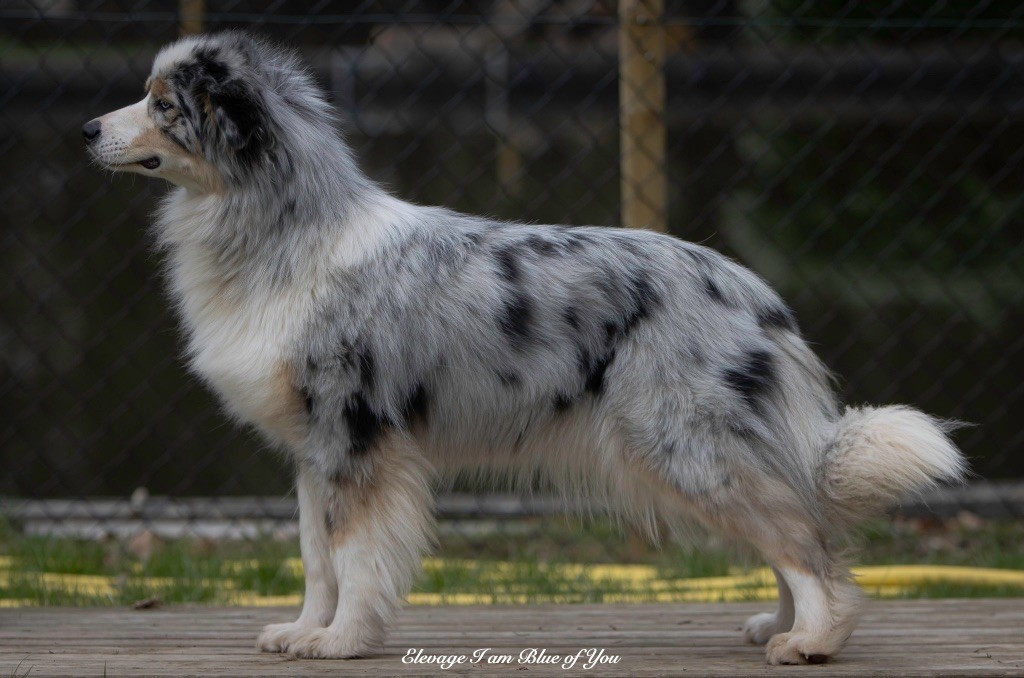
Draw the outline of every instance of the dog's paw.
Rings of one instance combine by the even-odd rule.
[[[767,644],[766,653],[767,662],[772,665],[821,664],[828,661],[832,652],[827,651],[819,640],[814,638],[808,634],[787,632],[778,634],[771,637]]]
[[[307,629],[305,633],[293,640],[289,645],[289,652],[299,658],[320,659],[343,659],[359,657],[369,653],[369,645],[335,627]]]
[[[757,645],[763,645],[767,643],[770,638],[779,633],[790,630],[779,628],[777,613],[761,613],[752,616],[745,621],[742,630],[745,641]]]
[[[314,629],[310,626],[294,622],[289,623],[271,624],[264,627],[257,640],[257,648],[264,652],[287,652],[294,641]]]

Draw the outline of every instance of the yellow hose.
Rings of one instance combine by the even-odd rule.
[[[768,567],[733,575],[695,578],[671,579],[659,577],[657,568],[647,565],[569,564],[538,564],[429,558],[424,561],[426,571],[441,571],[452,566],[468,570],[477,582],[492,582],[495,593],[444,593],[414,592],[409,597],[409,603],[419,605],[565,602],[585,598],[586,582],[593,582],[597,590],[611,588],[597,597],[604,602],[708,602],[770,600],[776,597],[774,578]],[[940,565],[885,565],[853,568],[857,583],[873,594],[885,597],[903,595],[922,585],[941,583],[959,585],[1024,587],[1024,571]],[[32,583],[48,590],[111,598],[117,589],[113,576],[30,572],[15,573],[13,559],[0,555],[0,588],[9,586],[15,576],[32,578]],[[229,603],[243,606],[300,605],[301,595],[260,596],[252,592],[234,590],[228,597]],[[549,575],[552,579],[569,581],[564,592],[537,594],[531,593],[529,584],[510,583],[523,568],[529,568],[532,575]],[[158,591],[174,584],[173,577],[132,577],[133,585]],[[29,599],[0,599],[0,607],[17,607],[33,604]],[[289,558],[282,567],[301,575],[301,560]],[[238,585],[230,579],[216,580],[221,589],[234,589]],[[239,571],[252,563],[240,561],[228,564],[228,571]]]

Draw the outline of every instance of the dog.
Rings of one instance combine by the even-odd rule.
[[[182,38],[157,53],[142,101],[88,122],[82,129],[91,157],[106,169],[164,179],[176,186],[161,201],[154,230],[187,340],[188,364],[237,421],[254,426],[295,463],[305,600],[297,621],[266,626],[256,643],[261,650],[314,658],[349,658],[377,652],[432,540],[432,481],[456,471],[503,474],[529,482],[540,472],[568,499],[585,498],[652,529],[698,524],[755,547],[773,567],[779,590],[778,610],[749,618],[742,631],[747,641],[763,644],[770,664],[821,663],[837,654],[855,628],[861,597],[837,551],[844,535],[906,494],[964,477],[967,463],[948,437],[953,425],[904,406],[840,408],[826,368],[808,347],[788,306],[758,276],[711,249],[645,230],[507,223],[399,201],[363,174],[339,130],[334,109],[294,53],[243,32]]]

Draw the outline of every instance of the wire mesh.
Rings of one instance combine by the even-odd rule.
[[[256,513],[284,516],[274,498],[289,492],[288,475],[256,438],[227,424],[209,395],[183,372],[177,326],[165,301],[145,225],[162,185],[101,174],[87,162],[78,133],[82,121],[137,100],[155,51],[197,18],[207,31],[238,26],[298,47],[343,113],[349,138],[369,173],[406,199],[501,217],[549,223],[618,225],[620,212],[619,23],[616,2],[594,0],[368,1],[353,3],[209,0],[201,3],[41,0],[0,6],[0,117],[7,132],[0,141],[0,344],[3,348],[0,381],[0,494],[22,500],[131,495],[139,486],[164,497],[251,495]],[[1016,418],[1024,409],[1024,192],[1024,5],[992,1],[803,2],[795,0],[691,0],[665,3],[664,17],[667,226],[673,234],[717,247],[764,275],[794,306],[806,336],[839,375],[847,402],[909,402],[935,414],[978,424],[957,436],[980,476],[1014,479],[1024,474],[1024,434]],[[193,528],[202,515],[186,511],[178,519]],[[113,525],[117,515],[96,513],[98,522]]]

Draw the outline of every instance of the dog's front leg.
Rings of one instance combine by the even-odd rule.
[[[301,658],[340,658],[361,656],[382,650],[385,631],[409,591],[425,550],[432,539],[432,522],[429,466],[415,445],[401,434],[386,435],[367,454],[367,474],[356,477],[337,476],[329,481],[329,506],[324,517],[330,548],[330,558],[337,583],[337,605],[329,627],[310,630],[292,642],[288,650]]]
[[[264,652],[286,652],[295,641],[305,636],[312,630],[328,626],[332,621],[337,604],[337,582],[333,568],[327,522],[331,486],[307,466],[299,466],[296,483],[299,509],[300,543],[305,580],[305,593],[301,615],[295,622],[269,625],[264,628],[257,641],[257,647]]]

